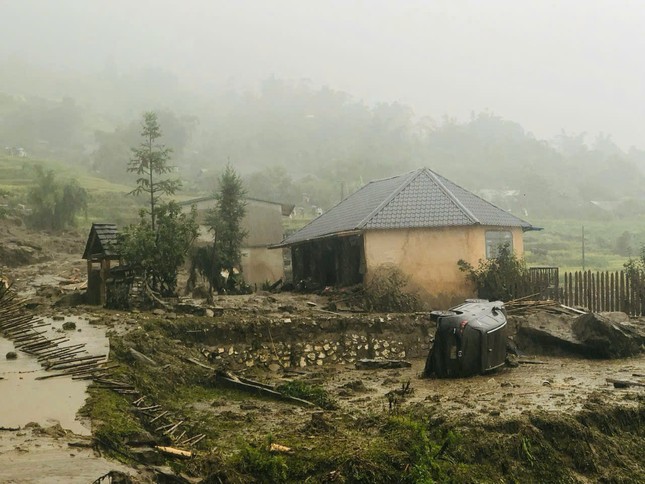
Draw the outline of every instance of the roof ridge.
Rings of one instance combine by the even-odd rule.
[[[508,212],[482,197],[473,192],[450,180],[449,180],[441,175],[437,174],[433,172],[434,175],[438,177],[446,180],[460,189],[466,192],[472,196],[480,200],[490,206],[509,215],[518,220],[530,226],[532,225],[525,220],[519,217],[512,213]],[[480,221],[476,220],[478,223]]]
[[[426,168],[427,172],[437,185],[457,206],[473,223],[481,223],[477,217],[457,198],[455,194],[450,191],[441,180],[439,175],[431,170]]]
[[[423,172],[424,168],[412,171],[407,174],[408,178],[407,181],[405,181],[395,190],[369,214],[355,227],[357,229],[364,228],[367,223],[375,216],[386,206],[414,180]],[[397,177],[390,177],[383,180],[388,180]],[[404,175],[398,175],[401,177],[406,176]]]

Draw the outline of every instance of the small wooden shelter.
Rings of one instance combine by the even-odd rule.
[[[107,281],[112,261],[120,261],[120,255],[116,252],[117,233],[118,235],[116,224],[97,223],[93,223],[87,240],[83,258],[87,260],[88,278],[86,298],[88,304],[103,305],[106,303],[107,291]]]

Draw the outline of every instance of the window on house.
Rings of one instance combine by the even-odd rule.
[[[508,243],[510,249],[513,250],[513,241],[512,232],[508,231],[487,231],[485,236],[486,242],[486,258],[496,258],[499,254],[499,248],[504,245]]]

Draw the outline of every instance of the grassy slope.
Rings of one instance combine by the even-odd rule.
[[[132,190],[133,186],[115,183],[109,181],[90,174],[82,167],[70,165],[59,161],[9,157],[0,154],[0,191],[8,191],[11,202],[29,205],[26,194],[33,181],[35,174],[34,167],[38,165],[47,170],[53,170],[59,179],[76,179],[82,187],[86,189],[90,195],[87,217],[81,216],[78,222],[79,227],[87,225],[92,222],[110,222],[122,225],[133,222],[137,220],[139,208],[143,206],[143,199],[138,200],[126,194]],[[181,193],[177,195],[177,200],[187,200],[195,197],[185,193]]]
[[[632,233],[632,256],[638,256],[640,248],[645,242],[645,227],[640,219],[635,217],[622,219],[612,219],[600,221],[568,220],[542,220],[532,221],[536,226],[543,227],[543,231],[525,233],[525,257],[529,266],[542,265],[559,266],[562,272],[582,270],[582,227],[584,224],[585,236],[585,268],[593,270],[620,270],[630,257],[618,255],[615,250],[617,238],[626,231]]]

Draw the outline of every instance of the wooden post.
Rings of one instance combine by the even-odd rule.
[[[597,278],[597,274],[592,273],[590,269],[591,283],[591,303],[592,311],[596,312],[598,311],[598,307],[597,305],[598,301]]]
[[[577,306],[579,305],[578,298],[578,273],[577,271],[573,274],[575,279],[574,290],[573,298],[574,300],[574,305]]]
[[[104,306],[106,302],[106,296],[107,288],[106,284],[107,278],[107,274],[109,270],[109,259],[105,258],[101,260],[100,279],[100,290],[99,301],[101,306]]]
[[[632,273],[631,277],[626,278],[629,285],[629,310],[628,315],[632,316],[636,313],[636,288],[638,285],[638,276],[636,273]]]
[[[619,282],[620,287],[618,293],[619,291],[617,310],[627,312],[625,309],[626,306],[625,303],[626,294],[625,289],[625,282],[624,271],[620,271],[620,284]]]

